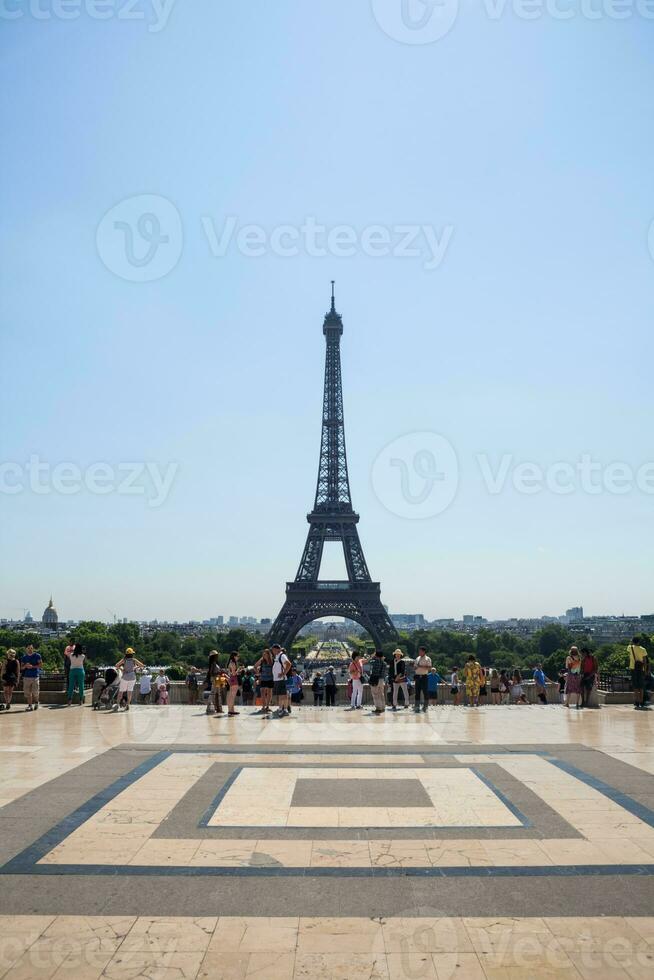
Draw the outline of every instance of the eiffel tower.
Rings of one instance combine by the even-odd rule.
[[[285,602],[270,631],[268,641],[289,648],[298,632],[307,623],[324,616],[341,616],[356,621],[369,633],[378,648],[382,643],[397,641],[397,633],[380,599],[380,583],[371,580],[356,526],[360,518],[352,508],[345,444],[340,352],[340,339],[343,332],[342,318],[335,308],[334,282],[332,281],[331,307],[324,320],[323,331],[326,342],[326,354],[320,458],[314,508],[306,517],[310,526],[305,546],[295,580],[287,583]],[[319,576],[324,544],[328,541],[342,542],[348,579],[344,581],[320,581]]]

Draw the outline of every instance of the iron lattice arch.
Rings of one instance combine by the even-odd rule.
[[[307,518],[310,526],[305,546],[294,582],[287,583],[286,600],[269,633],[268,641],[289,648],[300,629],[309,622],[327,616],[341,616],[354,620],[369,632],[376,646],[398,640],[397,633],[381,601],[380,583],[372,581],[357,530],[359,516],[352,508],[345,441],[340,350],[340,338],[343,332],[342,317],[336,311],[332,282],[331,308],[325,317],[323,327],[326,349],[320,456],[314,506]],[[344,581],[320,581],[319,576],[324,546],[326,541],[341,541],[348,579]]]

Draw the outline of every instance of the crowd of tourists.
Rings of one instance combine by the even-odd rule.
[[[455,665],[442,676],[432,662],[426,648],[421,646],[413,660],[397,648],[388,661],[382,651],[366,656],[354,651],[346,669],[346,711],[362,710],[364,685],[369,684],[374,714],[411,708],[418,713],[445,701],[446,691],[454,706],[529,704],[521,669],[509,670],[483,666],[471,653],[461,667]],[[273,643],[251,667],[240,664],[238,652],[231,653],[225,666],[221,666],[218,651],[211,651],[206,672],[191,666],[185,680],[189,704],[206,703],[206,714],[239,715],[238,707],[254,706],[256,716],[282,718],[307,701],[317,707],[336,707],[338,682],[335,669],[298,669],[282,646]],[[141,704],[168,705],[170,681],[163,667],[153,673],[128,646],[123,657],[94,680],[93,706],[102,693],[111,692],[116,710],[129,710],[135,691]],[[572,646],[554,684],[558,682],[558,698],[565,707],[579,710],[589,706],[598,681],[599,667],[597,659],[589,648]],[[42,669],[41,655],[29,645],[20,659],[14,649],[8,649],[1,671],[5,710],[11,708],[13,695],[21,680],[28,712],[39,709],[39,679]],[[634,639],[627,649],[635,709],[646,711],[654,686],[647,650]],[[69,644],[64,653],[66,701],[70,707],[77,692],[79,705],[84,703],[86,653],[81,644]],[[541,663],[535,664],[530,674],[537,702],[548,704],[548,686],[553,683],[545,674]]]
[[[511,671],[482,666],[472,653],[461,667],[454,665],[444,678],[433,664],[426,648],[421,646],[414,661],[397,648],[388,662],[381,650],[368,657],[354,652],[347,667],[346,711],[363,710],[364,683],[370,686],[374,714],[411,708],[418,713],[445,701],[447,691],[453,704],[474,707],[484,704],[528,704],[523,673],[517,668]],[[238,715],[237,705],[256,705],[255,715],[277,718],[287,717],[306,700],[318,707],[336,707],[338,682],[334,668],[330,665],[324,670],[298,670],[283,647],[276,645],[265,649],[254,666],[246,668],[239,666],[238,654],[231,655],[226,668],[221,667],[216,650],[211,654],[204,689],[208,713]],[[581,709],[589,706],[598,679],[599,667],[597,659],[590,649],[573,646],[567,655],[565,665],[554,682],[547,677],[540,662],[534,665],[530,677],[538,704],[548,704],[548,685],[558,685],[558,700],[566,706]],[[628,646],[636,707],[645,708],[649,690],[654,687],[645,649],[634,642]]]

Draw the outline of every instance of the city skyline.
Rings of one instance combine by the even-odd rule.
[[[499,616],[487,611],[479,613],[447,613],[432,615],[422,613],[406,613],[391,609],[389,613],[391,618],[410,617],[423,617],[427,623],[451,620],[456,623],[463,623],[474,620],[478,623],[494,623],[512,620],[547,620],[563,622],[570,619],[570,613],[580,612],[580,619],[604,618],[602,617],[635,619],[654,615],[654,610],[590,611],[581,606],[568,608],[565,612],[537,613],[526,615],[513,614],[506,616]],[[110,614],[109,618],[104,615],[85,615],[69,616],[64,609],[64,615],[59,615],[60,624],[92,620],[109,623],[114,622],[159,623],[199,623],[205,625],[230,626],[247,625],[272,625],[273,618],[270,613],[261,615],[249,613],[223,614],[219,613],[209,614],[205,612],[199,614],[182,617],[136,615],[132,617],[108,610]],[[25,622],[24,618],[9,614],[0,607],[0,620],[15,622]],[[24,606],[24,613],[30,616],[35,623],[41,623],[41,615],[34,615],[31,610],[37,606]],[[55,610],[59,612],[59,605],[55,603]],[[330,620],[336,617],[323,617]],[[50,604],[54,601],[50,596]],[[52,607],[47,605],[46,610]]]

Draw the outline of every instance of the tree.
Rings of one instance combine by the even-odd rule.
[[[571,637],[569,631],[559,624],[551,624],[536,633],[534,637],[538,652],[538,659],[544,660],[552,655],[556,651],[568,647],[571,642]]]
[[[110,636],[115,636],[119,649],[124,652],[127,647],[135,648],[139,645],[141,637],[139,625],[135,623],[116,623],[108,627],[107,632]]]

